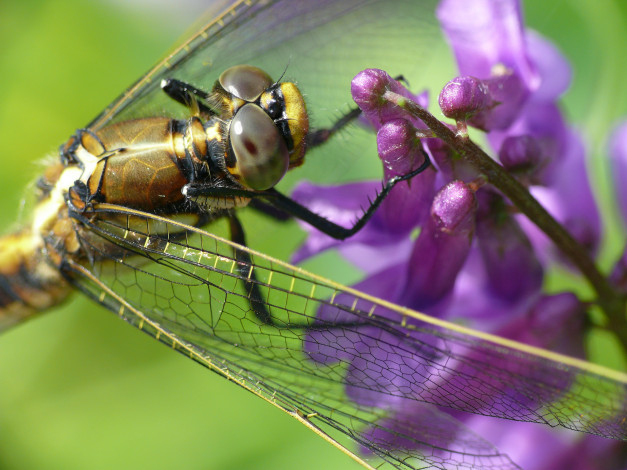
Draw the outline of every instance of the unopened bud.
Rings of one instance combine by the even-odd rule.
[[[446,186],[435,196],[431,210],[431,215],[423,227],[416,241],[410,259],[408,275],[401,302],[413,308],[422,309],[427,308],[444,299],[452,290],[456,279],[469,253],[474,227],[474,218],[477,206],[474,192],[470,186],[460,181],[454,181]]]
[[[388,227],[394,227],[395,231],[411,230],[428,215],[429,207],[434,195],[435,170],[431,167],[410,180],[396,185],[388,196],[383,202],[380,209],[380,215]],[[384,175],[386,181],[394,177],[405,175],[416,169],[423,164],[427,154],[422,152],[422,142],[416,137],[417,131],[411,123],[404,119],[395,119],[382,125],[377,134],[377,142],[378,152],[384,166]]]
[[[480,111],[485,109],[491,105],[491,101],[488,89],[482,80],[469,76],[461,76],[450,81],[445,85],[440,94],[438,102],[442,111],[445,116],[459,121],[468,119]]]
[[[354,101],[377,130],[386,122],[395,119],[402,118],[409,119],[415,126],[425,128],[421,121],[411,116],[401,108],[385,99],[384,95],[388,90],[417,102],[417,96],[414,95],[399,82],[395,80],[385,71],[378,69],[365,69],[354,77],[351,83],[351,93]]]
[[[506,70],[502,74],[483,81],[489,92],[491,104],[475,114],[468,120],[468,124],[479,129],[486,131],[505,129],[510,126],[519,115],[529,95],[529,91],[522,79],[517,74]]]
[[[453,181],[440,190],[434,199],[431,209],[431,215],[435,222],[439,230],[453,234],[470,234],[474,228],[474,220],[477,207],[477,203],[474,191],[465,183],[461,181]]]

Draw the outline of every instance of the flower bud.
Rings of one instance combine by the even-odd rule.
[[[427,127],[418,119],[411,116],[401,108],[383,98],[385,92],[390,91],[417,102],[418,98],[409,91],[400,83],[392,78],[387,72],[377,69],[366,69],[357,74],[353,79],[351,83],[351,93],[354,101],[377,130],[386,122],[393,119],[402,118],[409,119],[416,127],[425,128]]]
[[[484,108],[476,113],[468,120],[468,124],[479,129],[486,131],[498,130],[505,129],[511,125],[523,110],[523,106],[529,95],[529,90],[519,76],[508,70],[503,70],[499,74],[483,81],[487,87],[492,105]]]
[[[490,106],[492,102],[490,98],[487,86],[480,80],[471,76],[461,76],[450,81],[445,85],[440,94],[438,102],[442,111],[445,116],[459,121],[467,119]]]
[[[386,179],[396,176],[405,175],[417,167],[416,162],[422,163],[423,157],[421,151],[421,144],[420,140],[416,135],[416,130],[406,119],[395,119],[384,123],[377,133],[377,147],[378,153],[384,165]]]
[[[431,167],[410,180],[396,185],[380,207],[382,220],[390,227],[397,231],[410,230],[427,216],[430,203],[434,195],[435,170]],[[427,156],[422,151],[422,144],[416,136],[416,130],[406,119],[396,119],[387,122],[380,128],[377,134],[377,142],[378,152],[384,166],[384,175],[386,181],[394,177],[404,175],[419,167]]]
[[[435,197],[431,207],[431,214],[416,241],[410,258],[408,276],[401,303],[417,309],[425,309],[440,301],[452,290],[457,276],[467,257],[471,244],[474,227],[474,221],[477,205],[474,192],[468,185],[460,181],[454,181],[443,188]]]
[[[475,215],[477,207],[477,203],[474,191],[466,184],[460,181],[453,181],[443,188],[439,192],[434,199],[431,209],[431,215],[437,227],[440,231],[454,235],[473,235]]]

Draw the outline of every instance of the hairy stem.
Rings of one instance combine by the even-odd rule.
[[[545,233],[582,273],[594,289],[598,298],[598,303],[608,317],[609,326],[622,342],[623,346],[627,348],[627,328],[625,328],[625,299],[617,293],[606,277],[602,275],[593,261],[587,254],[585,250],[560,223],[556,221],[528,191],[499,164],[468,138],[457,134],[427,111],[414,102],[388,90],[382,97],[397,105],[423,121],[437,137],[453,148],[464,158],[479,170],[486,180],[511,200],[513,204]]]

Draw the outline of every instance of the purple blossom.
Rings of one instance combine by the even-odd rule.
[[[627,121],[623,121],[616,128],[612,134],[609,143],[609,153],[611,166],[618,205],[622,215],[623,220],[623,224],[627,224],[627,188],[625,184],[627,180]],[[610,278],[614,285],[624,293],[627,293],[627,245],[623,251],[622,255],[616,263],[612,271]]]
[[[507,128],[516,117],[529,94],[537,88],[538,78],[534,67],[527,53],[519,3],[514,0],[476,0],[472,1],[458,0],[443,0],[438,7],[437,16],[456,57],[459,70],[462,75],[473,76],[483,80],[489,91],[492,101],[500,104],[477,114],[469,122],[484,130]]]
[[[623,443],[590,435],[582,436],[578,433],[568,432],[557,432],[552,429],[528,423],[504,421],[497,421],[481,416],[474,415],[466,421],[466,425],[489,441],[502,452],[506,454],[522,468],[536,470],[554,470],[558,469],[581,470],[587,470],[610,469],[623,470],[627,468],[625,450]]]
[[[434,186],[436,173],[432,168],[428,168],[414,181],[405,182],[395,187],[380,207],[381,213],[385,226],[394,227],[394,231],[404,233],[410,231],[424,220],[428,214],[429,203],[433,199],[435,192]],[[383,124],[379,129],[377,135],[377,149],[383,164],[385,180],[404,175],[420,166],[426,157],[422,150],[422,143],[416,136],[416,129],[406,119],[394,119]]]
[[[491,105],[478,112],[468,120],[468,123],[479,129],[487,131],[507,129],[517,117],[522,106],[529,96],[529,92],[525,85],[521,80],[520,77],[508,69],[497,69],[496,74],[491,78],[483,81],[488,91]]]
[[[385,179],[406,173],[421,163],[424,148],[439,171],[428,170],[395,190],[360,234],[340,244],[308,228],[309,236],[297,256],[299,260],[333,247],[365,271],[366,276],[355,288],[386,300],[527,344],[583,358],[585,305],[572,293],[543,294],[542,290],[545,267],[563,260],[547,239],[526,217],[518,215],[509,200],[490,186],[483,186],[482,176],[444,142],[431,138],[418,139],[426,125],[381,97],[389,90],[411,99],[414,95],[383,71],[368,69],[357,75],[352,83],[353,98],[375,130]],[[457,59],[460,75],[446,86],[439,101],[445,115],[487,131],[487,139],[505,167],[522,182],[539,201],[594,256],[601,236],[600,218],[587,176],[584,145],[577,132],[567,125],[556,102],[570,83],[570,67],[556,48],[540,36],[524,29],[518,0],[443,0],[436,11]],[[304,349],[312,360],[326,364],[347,361],[346,392],[356,404],[392,410],[398,432],[407,434],[414,428],[408,424],[427,422],[432,410],[402,397],[421,396],[431,355],[408,354],[395,346],[398,339],[371,325],[353,331],[323,330],[309,332]],[[473,351],[458,351],[460,359],[451,365],[452,377],[442,378],[442,387],[451,384],[458,390],[473,389],[468,377],[479,377],[492,391],[481,398],[469,392],[464,406],[485,414],[502,396],[514,397],[520,408],[509,412],[522,415],[557,400],[573,385],[573,377],[553,377],[550,370],[537,363],[515,365],[528,368],[527,377],[536,377],[543,389],[518,380],[514,365],[495,363]],[[558,436],[545,429],[509,423],[497,424],[487,418],[455,412],[454,416],[475,430],[480,430],[518,463],[532,469],[587,468],[603,456],[590,444],[595,439]],[[300,186],[293,197],[314,210],[344,224],[360,216],[357,191],[373,190],[371,182],[324,189],[312,186]],[[627,180],[627,126],[620,127],[611,143],[617,181]],[[403,448],[417,444],[375,426],[363,432],[372,439]],[[316,315],[321,322],[346,322],[350,314],[324,307]],[[627,291],[626,255],[616,265],[613,282]],[[617,182],[624,217],[627,222],[627,194]],[[608,460],[621,457],[621,448],[608,443]],[[453,450],[460,444],[449,436],[436,444]],[[437,339],[418,336],[428,350],[437,350]],[[539,461],[535,456],[551,454],[554,462]],[[418,227],[420,234],[413,240],[410,233]],[[368,253],[368,264],[363,265],[364,253]]]
[[[461,74],[475,76],[481,79],[491,78],[495,66],[503,65],[518,75],[530,90],[536,89],[537,78],[534,67],[529,60],[525,44],[520,5],[516,0],[445,0],[440,2],[436,13],[457,60],[458,68]]]
[[[511,139],[525,137],[528,146],[534,145],[542,162],[531,182],[541,185],[549,189],[533,193],[556,219],[565,225],[580,243],[587,247],[591,256],[596,253],[601,235],[600,216],[591,190],[586,168],[584,148],[578,133],[567,126],[555,101],[568,88],[571,72],[569,65],[555,47],[536,33],[523,30],[518,2],[514,0],[482,1],[445,0],[439,6],[438,15],[457,58],[461,73],[485,79],[488,85],[492,79],[502,84],[490,88],[492,99],[500,104],[479,113],[469,120],[469,124],[490,131],[488,138],[493,148],[504,155],[511,151]],[[543,237],[531,224],[523,224],[538,248],[547,249]],[[504,67],[509,70],[508,74],[495,77],[495,71]],[[508,84],[510,80],[519,80],[524,87]],[[523,99],[521,88],[525,88],[527,92]],[[535,145],[529,143],[534,138]]]
[[[401,260],[411,245],[408,235],[426,218],[435,192],[436,171],[432,168],[428,168],[410,181],[401,183],[394,188],[365,227],[346,243],[331,238],[313,229],[308,224],[301,224],[309,233],[308,238],[291,259],[295,262],[299,262],[320,252],[337,247],[346,259],[368,272],[376,272]],[[365,114],[377,131],[377,146],[383,165],[385,179],[405,174],[421,165],[425,157],[422,151],[422,144],[416,136],[417,128],[404,118],[407,114],[387,106],[383,111],[375,105],[380,102],[371,96],[373,90],[359,94],[359,84],[364,82],[368,86],[375,86],[378,90],[389,89],[426,105],[426,95],[414,95],[385,73],[369,69],[359,74],[353,82],[353,87],[370,112]],[[381,182],[366,182],[334,186],[322,186],[302,183],[293,191],[292,198],[319,214],[340,225],[348,227],[363,214],[363,208],[368,206],[368,198],[381,189]],[[425,127],[419,120],[413,122]],[[381,116],[387,116],[386,121],[382,120]]]
[[[560,171],[556,171],[551,184],[547,186],[532,186],[529,191],[547,210],[554,218],[565,226],[579,243],[584,246],[592,257],[597,253],[601,237],[601,223],[599,211],[590,185],[585,158],[585,149],[579,137],[575,132],[568,130],[567,134],[569,138],[560,163]],[[520,217],[520,221],[535,247],[537,254],[549,255],[555,259],[563,260],[542,232],[533,224],[524,217]]]

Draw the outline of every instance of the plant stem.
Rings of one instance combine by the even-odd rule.
[[[607,315],[610,328],[619,338],[625,348],[627,348],[627,328],[625,328],[625,299],[617,293],[606,277],[602,275],[593,261],[586,253],[585,249],[564,229],[525,188],[502,167],[466,136],[460,136],[416,103],[391,91],[384,92],[383,98],[397,105],[424,122],[434,135],[456,150],[465,160],[469,162],[485,177],[487,181],[509,198],[514,205],[545,233],[582,273],[589,282],[596,293],[599,305]]]

